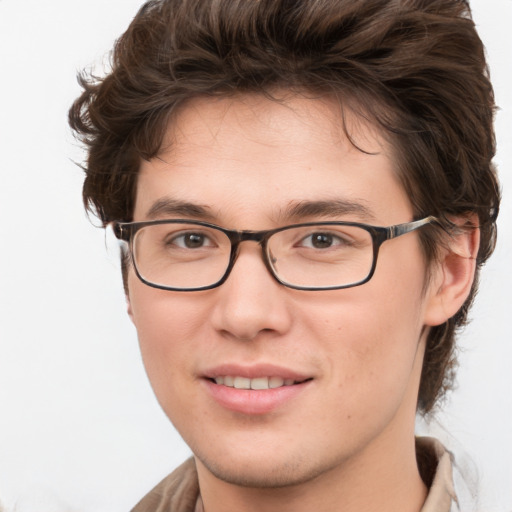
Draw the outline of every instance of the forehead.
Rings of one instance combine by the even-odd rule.
[[[374,127],[332,99],[313,99],[297,95],[271,99],[258,95],[243,95],[229,98],[199,98],[187,103],[170,122],[160,153],[157,158],[143,163],[139,174],[135,214],[136,219],[142,219],[156,201],[167,199],[205,206],[212,214],[212,218],[236,212],[264,213],[269,217],[276,217],[292,203],[304,201],[343,201],[361,204],[366,207],[367,217],[391,213],[399,206],[402,210],[408,207],[408,201],[395,174],[389,146]]]
[[[232,97],[210,98],[200,97],[188,102],[180,108],[168,127],[161,154],[168,156],[177,155],[179,150],[193,149],[193,145],[218,150],[221,145],[224,152],[234,149],[232,156],[237,156],[236,150],[240,138],[245,138],[246,143],[252,143],[258,157],[265,157],[260,148],[264,147],[274,155],[278,153],[284,156],[286,147],[296,152],[298,158],[312,146],[318,149],[322,146],[331,154],[333,145],[358,152],[357,147],[368,153],[379,153],[386,152],[388,148],[377,129],[361,117],[354,114],[339,101],[327,96],[312,98],[297,94],[283,92],[271,98],[260,94],[237,95]],[[347,133],[353,143],[347,139]]]

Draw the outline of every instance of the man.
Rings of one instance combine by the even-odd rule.
[[[81,78],[84,91],[69,113],[72,126],[88,147],[84,201],[126,244],[123,255],[123,275],[130,316],[137,329],[145,367],[160,404],[195,455],[139,502],[134,511],[319,510],[446,511],[457,502],[450,477],[450,456],[437,441],[414,438],[415,412],[429,413],[453,382],[455,329],[463,324],[476,289],[477,271],[493,250],[499,195],[494,170],[493,97],[481,44],[464,1],[232,0],[164,0],[147,2],[115,46],[111,72],[101,80]]]

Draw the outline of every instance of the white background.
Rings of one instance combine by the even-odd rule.
[[[75,77],[77,70],[99,63],[141,5],[141,0],[0,0],[0,473],[0,498],[9,509],[16,507],[17,512],[114,512],[128,510],[143,494],[188,455],[188,451],[158,407],[147,382],[139,356],[135,332],[126,315],[120,277],[115,259],[106,252],[103,232],[90,224],[81,208],[81,171],[71,162],[83,157],[67,129],[66,111],[79,92]],[[495,254],[483,273],[481,289],[472,322],[460,338],[462,367],[459,376],[459,388],[452,396],[434,428],[459,455],[465,472],[471,477],[470,462],[477,466],[482,511],[512,512],[512,339],[509,323],[512,313],[512,50],[512,0],[473,0],[474,17],[488,52],[498,105],[497,130],[499,151],[496,159],[503,184],[503,206],[499,224],[501,237]]]

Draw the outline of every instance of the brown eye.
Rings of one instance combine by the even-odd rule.
[[[210,247],[213,245],[211,239],[206,235],[201,233],[193,232],[186,232],[170,237],[166,243],[167,246],[175,246],[182,249],[196,249],[206,247]]]
[[[188,248],[197,248],[203,246],[205,239],[206,238],[202,235],[193,233],[192,234],[188,234],[183,236],[183,241],[184,245]]]
[[[301,239],[299,246],[312,249],[328,249],[334,247],[341,247],[347,245],[347,241],[339,235],[326,232],[314,232]]]
[[[311,243],[312,247],[319,249],[328,248],[332,246],[333,242],[333,236],[328,234],[322,233],[316,233],[311,236]]]

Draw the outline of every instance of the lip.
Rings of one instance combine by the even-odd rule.
[[[224,364],[205,370],[202,376],[209,379],[214,379],[217,377],[229,375],[243,377],[252,379],[253,378],[268,376],[276,376],[296,381],[303,381],[312,378],[312,376],[304,373],[295,371],[291,369],[271,364],[244,365],[232,364]]]
[[[262,364],[250,366],[245,366],[229,364],[224,364],[210,369],[204,372],[201,380],[207,392],[219,406],[228,410],[247,415],[260,415],[267,414],[284,406],[304,392],[313,383],[313,376],[282,367],[269,364]],[[261,377],[279,377],[296,381],[295,384],[272,389],[258,390],[243,390],[216,384],[214,379],[221,376],[237,376],[251,379]]]

